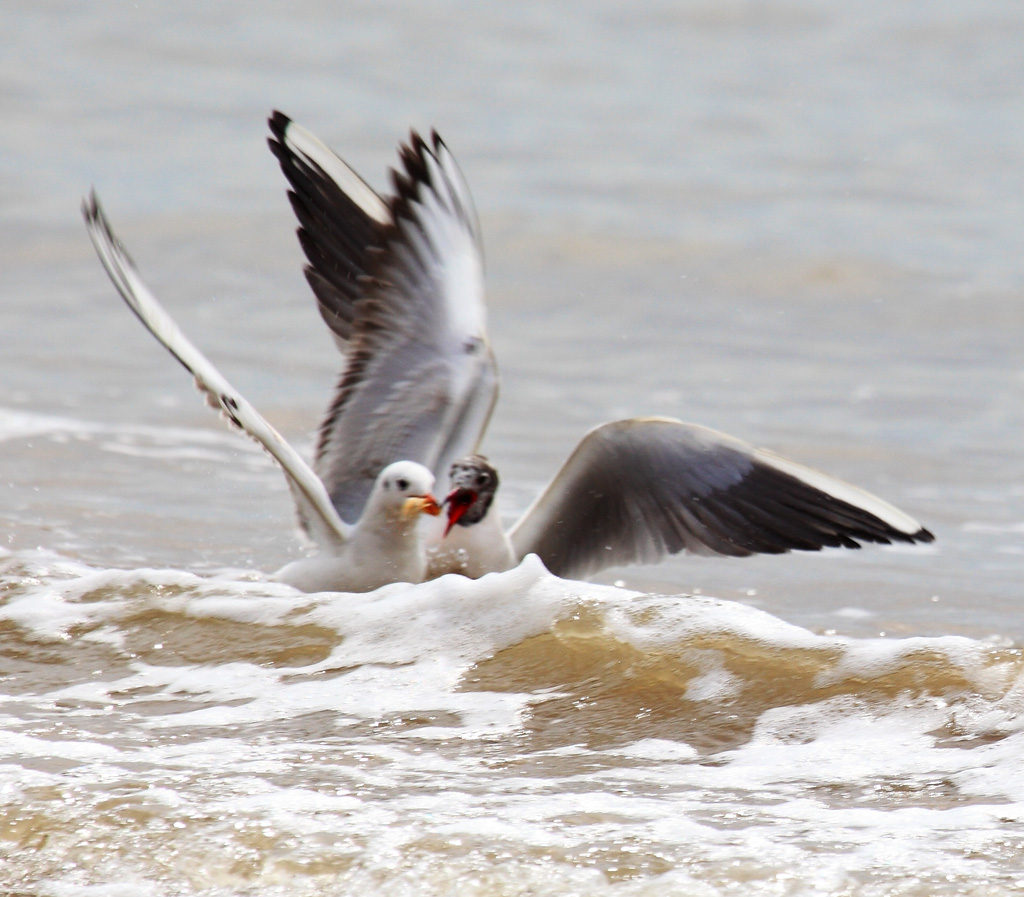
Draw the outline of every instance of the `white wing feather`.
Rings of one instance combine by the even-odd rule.
[[[311,536],[321,549],[335,549],[346,542],[350,529],[338,516],[322,482],[284,438],[231,385],[182,332],[143,281],[133,263],[111,229],[94,192],[83,204],[83,212],[90,237],[104,268],[123,299],[146,327],[194,377],[197,386],[206,396],[209,404],[223,413],[229,421],[261,445],[280,465]]]

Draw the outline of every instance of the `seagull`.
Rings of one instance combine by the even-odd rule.
[[[710,428],[663,417],[632,418],[603,424],[588,432],[549,484],[507,533],[496,508],[497,470],[477,453],[497,398],[499,372],[487,337],[481,236],[468,187],[450,151],[435,131],[426,140],[414,131],[399,150],[390,196],[381,196],[323,142],[279,111],[272,113],[268,143],[290,185],[289,197],[298,222],[298,237],[307,261],[305,272],[322,317],[349,363],[321,426],[315,467],[343,519],[358,512],[371,466],[361,474],[351,458],[370,451],[379,465],[402,456],[451,479],[446,526],[434,540],[428,578],[455,571],[473,577],[510,568],[531,552],[537,554],[553,574],[582,579],[610,566],[651,563],[678,552],[735,557],[831,547],[859,548],[861,542],[931,542],[935,537],[913,518],[860,488]],[[393,398],[360,417],[348,396],[350,371],[363,365],[369,338],[395,346],[388,369],[376,364],[378,391],[390,387]]]
[[[874,495],[821,472],[709,428],[663,417],[621,420],[596,427],[586,435],[549,484],[507,532],[502,529],[496,505],[497,472],[482,455],[471,456],[454,463],[449,474],[452,488],[443,503],[448,507],[446,534],[442,547],[431,555],[428,579],[449,571],[473,576],[511,568],[529,554],[538,554],[549,571],[565,578],[584,578],[610,566],[650,563],[684,550],[691,554],[737,557],[830,547],[861,548],[860,543],[929,542],[935,538],[911,517]]]
[[[417,523],[423,514],[437,516],[441,509],[432,493],[435,475],[423,465],[408,459],[396,460],[375,472],[359,517],[349,524],[340,518],[321,480],[292,447],[220,373],[178,327],[141,278],[132,260],[113,232],[94,191],[83,203],[83,213],[88,231],[101,262],[119,294],[153,336],[187,369],[210,406],[222,413],[231,424],[252,438],[276,460],[284,473],[305,531],[319,549],[316,555],[289,563],[274,574],[274,578],[304,591],[367,592],[393,582],[421,583],[427,574],[427,550]]]

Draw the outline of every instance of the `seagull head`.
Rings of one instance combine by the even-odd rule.
[[[481,455],[470,455],[453,463],[448,474],[452,487],[443,503],[447,508],[447,524],[445,530],[445,536],[454,525],[469,526],[479,522],[485,517],[492,502],[499,484],[499,479],[496,469]]]
[[[401,461],[390,464],[382,470],[377,479],[375,489],[379,502],[384,509],[402,519],[412,520],[423,513],[435,516],[440,514],[441,508],[431,491],[434,485],[434,478],[432,473],[422,465],[409,461]]]

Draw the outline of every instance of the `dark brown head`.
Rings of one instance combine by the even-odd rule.
[[[449,471],[449,476],[452,488],[442,504],[447,507],[447,523],[445,534],[455,525],[470,526],[479,522],[485,517],[490,507],[499,484],[499,479],[496,469],[490,465],[485,457],[478,455],[470,455],[453,463]]]

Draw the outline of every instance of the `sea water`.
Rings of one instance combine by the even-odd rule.
[[[102,7],[9,2],[1,12],[0,194],[0,892],[36,897],[367,894],[996,895],[1024,889],[1022,758],[1024,315],[1021,12],[1015,4],[770,3],[522,4],[514,10],[468,4],[113,5]],[[934,545],[734,560],[678,557],[657,566],[605,571],[594,584],[557,580],[530,557],[517,569],[474,582],[454,577],[362,595],[305,595],[268,581],[267,573],[302,553],[284,480],[270,461],[206,410],[181,368],[144,332],[105,279],[80,222],[78,202],[94,184],[119,235],[170,312],[240,390],[306,454],[342,364],[305,287],[284,181],[264,143],[266,115],[276,106],[322,136],[380,190],[407,129],[437,127],[461,164],[476,200],[485,240],[490,328],[504,385],[483,449],[501,470],[503,511],[513,522],[590,426],[620,417],[658,413],[703,423],[847,479],[895,503],[937,534]]]

